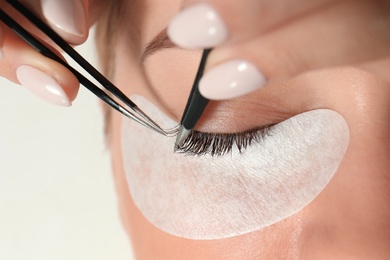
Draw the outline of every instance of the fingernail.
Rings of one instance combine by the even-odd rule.
[[[199,48],[201,49],[210,48],[221,44],[226,41],[228,35],[228,31],[224,23],[218,13],[208,4],[202,3],[187,8],[183,10],[174,17],[169,24],[167,32],[170,38],[174,43],[183,48],[195,49]]]
[[[47,20],[53,25],[67,33],[77,36],[83,37],[86,33],[87,29],[87,23],[86,12],[82,3],[81,0],[41,0],[42,5],[43,13]]]
[[[235,98],[252,92],[262,87],[266,82],[264,75],[250,62],[243,60],[232,60],[213,68],[204,75],[199,84],[199,92],[205,97],[212,100],[221,100]]]
[[[43,72],[42,71],[28,65],[21,65],[16,71],[17,78],[21,84],[31,92],[40,98],[50,103],[58,105],[67,107],[71,106],[71,102],[66,94],[63,89],[54,78]]]

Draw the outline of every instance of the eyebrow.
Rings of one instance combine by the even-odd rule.
[[[152,39],[146,46],[144,51],[142,55],[142,60],[143,60],[154,53],[163,49],[176,48],[180,48],[172,42],[169,38],[167,34],[167,29],[165,28]]]

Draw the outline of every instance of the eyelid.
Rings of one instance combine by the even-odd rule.
[[[146,59],[149,56],[160,50],[164,49],[175,48],[180,48],[172,42],[169,38],[167,34],[167,29],[165,28],[159,33],[146,45],[145,49],[142,54],[142,61]]]
[[[251,145],[255,143],[260,143],[268,136],[272,133],[272,129],[274,125],[269,125],[265,126],[259,127],[241,132],[235,133],[223,133],[225,134],[217,133],[206,133],[198,131],[192,131],[191,133],[180,147],[176,147],[178,153],[183,153],[183,154],[200,156],[203,155],[219,156],[223,156],[229,153],[236,147],[239,153],[244,153],[247,148]]]

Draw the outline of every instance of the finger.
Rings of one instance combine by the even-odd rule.
[[[0,25],[0,59],[3,58],[4,54],[3,52],[4,38],[4,33],[3,28],[1,22]]]
[[[42,7],[44,15],[47,20],[60,35],[70,43],[75,45],[83,43],[88,38],[89,29],[96,21],[107,6],[108,2],[105,0],[73,0],[69,1],[57,0],[40,0],[42,3]],[[66,10],[65,14],[63,10]]]
[[[184,48],[209,48],[224,44],[235,43],[263,33],[287,21],[319,7],[324,4],[333,2],[333,0],[279,0],[275,1],[263,0],[247,0],[243,1],[229,0],[207,0],[200,3],[195,0],[189,0],[185,2],[185,8],[172,19],[168,29],[168,34],[173,42]]]
[[[67,1],[59,0],[23,0],[20,2],[43,20],[55,31],[70,44],[75,45],[81,44],[87,39],[89,31],[88,16],[88,12],[89,0],[71,0]],[[40,30],[36,28],[25,18],[5,1],[1,1],[2,9],[11,16],[28,31],[32,32],[45,41],[50,42],[44,34]]]
[[[3,28],[4,32],[3,57],[0,61],[0,76],[4,77],[27,88],[31,92],[47,102],[64,106],[70,106],[78,93],[79,85],[77,78],[66,68],[57,62],[43,56],[7,28]]]
[[[87,38],[89,29],[88,16],[88,7],[89,5],[88,0],[40,0],[42,8],[42,13],[47,21],[56,32],[70,43],[73,44],[80,44],[84,42]]]
[[[357,67],[373,74],[385,81],[389,83],[390,83],[390,76],[389,72],[390,64],[390,56],[380,59],[371,61],[358,64],[355,66]]]
[[[390,36],[387,31],[390,20],[387,14],[387,10],[369,1],[363,1],[357,2],[351,1],[349,2],[341,2],[319,13],[308,16],[266,35],[247,42],[215,49],[210,55],[207,68],[209,70],[200,83],[200,90],[202,94],[210,99],[227,99],[246,94],[259,88],[268,82],[287,79],[306,71],[326,67],[357,64],[390,55]]]

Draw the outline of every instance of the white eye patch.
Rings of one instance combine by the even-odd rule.
[[[292,215],[310,203],[326,186],[336,171],[344,155],[349,143],[349,128],[344,118],[333,110],[322,109],[303,113],[295,116],[274,126],[271,135],[266,137],[262,143],[251,145],[242,155],[234,151],[230,154],[220,157],[203,156],[197,157],[173,153],[175,138],[167,138],[153,132],[126,118],[122,120],[122,147],[125,172],[132,198],[146,219],[156,227],[170,234],[190,239],[220,239],[245,234],[271,225]],[[178,125],[141,96],[131,97],[138,106],[165,128]]]

